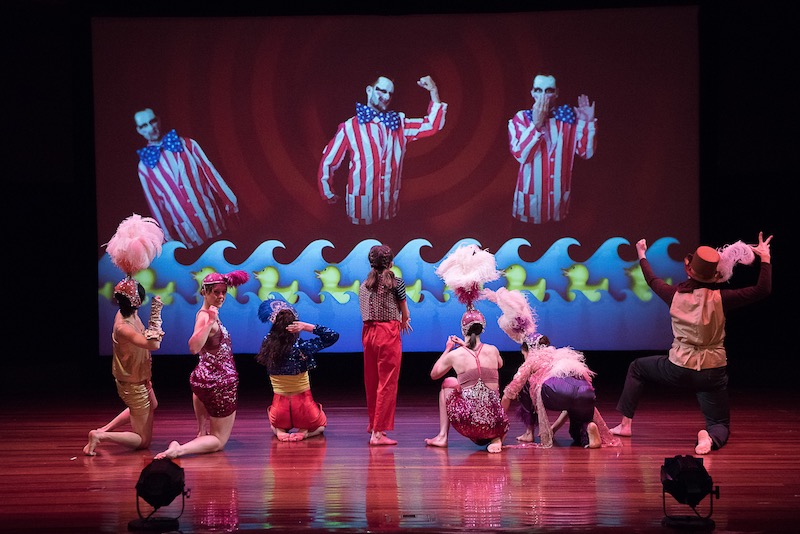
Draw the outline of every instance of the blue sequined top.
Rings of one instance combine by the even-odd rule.
[[[315,325],[312,332],[316,337],[307,340],[298,338],[291,348],[290,353],[280,366],[270,366],[267,368],[269,375],[296,375],[318,367],[315,357],[316,353],[333,344],[339,339],[339,333],[321,325]]]

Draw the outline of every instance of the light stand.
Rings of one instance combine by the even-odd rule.
[[[676,455],[672,458],[665,458],[664,464],[661,468],[662,494],[663,511],[665,516],[662,520],[662,525],[667,527],[680,529],[709,531],[715,529],[715,524],[711,517],[713,513],[713,497],[719,498],[719,486],[714,486],[711,478],[703,466],[703,460],[689,455],[685,456]],[[666,493],[670,493],[679,503],[688,505],[693,511],[695,515],[668,515],[666,504]],[[711,495],[709,513],[703,517],[697,510],[697,506],[706,495]]]
[[[128,531],[168,532],[179,530],[179,518],[185,509],[185,499],[190,496],[190,489],[184,489],[185,477],[184,470],[168,458],[154,460],[142,470],[136,486],[136,505],[139,519],[131,520],[128,524]],[[177,517],[152,517],[161,507],[169,505],[178,495],[182,496],[181,510]],[[153,509],[147,516],[143,515],[140,506],[140,498],[147,502]]]

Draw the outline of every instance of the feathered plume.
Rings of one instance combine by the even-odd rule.
[[[509,290],[502,287],[495,291],[488,289],[484,289],[482,294],[486,299],[496,303],[503,313],[498,319],[498,325],[516,343],[521,344],[537,332],[537,325],[536,316],[523,293],[517,290]]]
[[[237,270],[227,273],[222,273],[214,272],[205,276],[202,282],[202,286],[217,284],[224,284],[229,287],[235,287],[243,284],[249,280],[249,274],[242,270]]]
[[[461,303],[465,304],[468,308],[472,306],[473,302],[481,297],[482,284],[499,279],[503,273],[497,269],[494,255],[472,244],[461,246],[444,259],[435,272],[454,292]]]
[[[249,275],[246,271],[240,270],[235,270],[225,275],[227,280],[227,285],[234,287],[240,286],[245,283],[249,280]]]
[[[155,219],[134,214],[121,222],[114,235],[105,246],[113,264],[122,270],[128,277],[139,271],[148,268],[153,260],[160,255],[164,241],[164,233]]]
[[[721,275],[720,282],[724,282],[729,280],[733,273],[733,269],[737,263],[741,263],[745,265],[751,265],[755,258],[755,254],[750,246],[740,240],[730,245],[726,245],[718,250],[720,258],[717,269]]]

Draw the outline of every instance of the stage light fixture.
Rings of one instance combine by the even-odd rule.
[[[713,497],[719,498],[719,487],[714,485],[711,477],[704,467],[702,458],[696,458],[689,455],[683,456],[677,455],[671,458],[665,458],[664,464],[661,468],[662,496],[664,515],[662,525],[675,528],[714,530],[715,525],[711,517],[713,513]],[[667,513],[666,498],[666,493],[672,495],[678,503],[687,505],[694,511],[694,515],[671,515]],[[704,516],[699,513],[696,506],[708,495],[710,504],[708,514]]]
[[[139,518],[128,523],[128,530],[135,531],[167,532],[177,530],[179,526],[179,518],[183,513],[185,505],[185,498],[190,497],[190,490],[185,488],[185,470],[168,458],[154,460],[143,469],[136,484],[136,505]],[[177,517],[153,517],[158,510],[172,503],[177,496],[182,496],[181,510]],[[154,509],[147,515],[143,515],[140,506],[142,499]]]

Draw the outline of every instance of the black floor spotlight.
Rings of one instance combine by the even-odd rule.
[[[168,532],[179,530],[179,518],[183,513],[185,505],[185,498],[190,497],[190,489],[184,489],[185,481],[185,470],[168,458],[154,460],[143,469],[136,485],[136,502],[139,518],[129,522],[128,531]],[[178,495],[182,496],[181,510],[177,517],[153,517],[160,508],[170,505]],[[153,508],[147,515],[143,514],[140,507],[140,500],[143,500]]]
[[[664,464],[661,468],[662,496],[664,513],[663,526],[674,528],[709,531],[715,529],[715,524],[711,517],[713,510],[713,497],[719,498],[719,486],[714,487],[711,477],[703,466],[703,459],[688,455],[684,456],[678,455],[671,458],[665,458]],[[688,505],[695,515],[671,515],[667,513],[666,493],[671,494],[678,503]],[[706,516],[697,511],[698,504],[708,495],[712,495],[709,499],[709,510]]]

